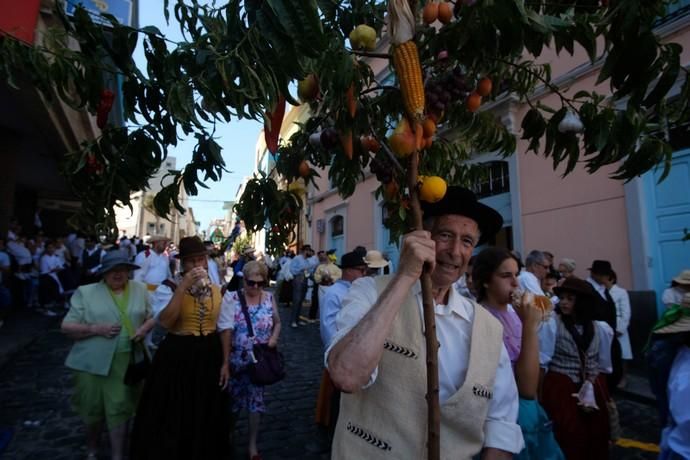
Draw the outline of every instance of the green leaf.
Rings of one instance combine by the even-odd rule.
[[[670,62],[664,70],[654,88],[644,100],[644,105],[647,107],[651,107],[659,102],[666,95],[676,82],[680,71],[680,61],[676,59]]]

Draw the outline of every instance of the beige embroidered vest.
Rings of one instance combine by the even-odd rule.
[[[410,293],[395,320],[390,334],[385,343],[376,382],[368,388],[353,394],[342,394],[339,416],[332,451],[332,460],[376,460],[380,459],[411,460],[426,460],[427,420],[425,346],[422,317],[416,300]],[[474,315],[468,370],[464,384],[441,407],[441,458],[445,460],[468,460],[482,449],[483,443],[483,429],[502,346],[502,327],[496,319],[473,301]],[[388,277],[378,277],[377,287],[379,295],[388,281]]]

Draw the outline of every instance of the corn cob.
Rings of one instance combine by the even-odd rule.
[[[411,120],[418,120],[422,119],[424,114],[425,100],[424,89],[418,51],[417,47],[414,41],[410,40],[393,47],[393,59],[395,71],[398,76],[404,104],[407,114]]]

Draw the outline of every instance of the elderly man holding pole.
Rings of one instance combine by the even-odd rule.
[[[425,263],[430,265],[437,337],[441,345],[438,352],[441,412],[440,450],[442,459],[469,459],[481,451],[484,459],[510,458],[524,447],[521,431],[517,424],[518,394],[509,358],[503,343],[501,324],[478,304],[461,296],[451,287],[464,271],[475,247],[491,238],[502,227],[502,219],[496,211],[478,202],[472,191],[459,187],[450,187],[442,201],[424,206],[424,230],[411,232],[403,240],[399,270],[395,275],[375,278],[363,278],[355,282],[345,298],[337,320],[338,331],[326,353],[326,362],[333,381],[344,392],[332,452],[332,459],[426,459],[426,349],[419,278]]]

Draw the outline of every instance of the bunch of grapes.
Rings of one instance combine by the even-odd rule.
[[[471,88],[468,84],[464,74],[460,67],[456,67],[427,82],[425,86],[425,98],[427,106],[427,112],[440,117],[443,112],[452,104],[460,101],[464,101]]]
[[[384,159],[378,158],[373,158],[370,163],[369,167],[371,172],[376,176],[377,180],[383,184],[389,184],[393,179],[393,167],[389,162]]]

